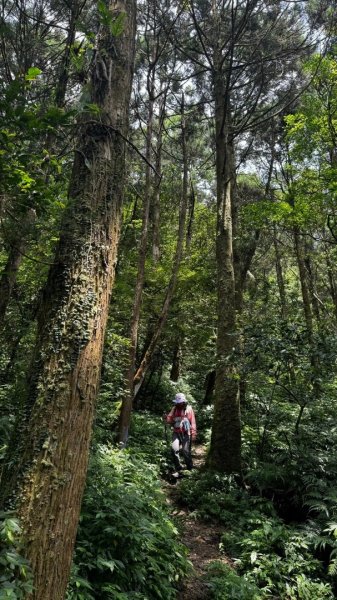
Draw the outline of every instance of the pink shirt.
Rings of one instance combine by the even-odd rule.
[[[194,412],[191,406],[187,404],[186,408],[180,408],[179,405],[175,405],[166,417],[166,421],[170,424],[174,424],[174,431],[180,432],[180,423],[182,419],[186,417],[189,420],[191,428],[191,434],[194,439],[197,432],[196,425],[196,421]]]

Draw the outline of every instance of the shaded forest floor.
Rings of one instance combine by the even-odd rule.
[[[173,485],[166,483],[164,487],[167,495],[167,500],[172,509],[172,514],[181,532],[181,541],[189,550],[189,558],[193,566],[193,572],[184,582],[177,600],[206,600],[211,597],[209,587],[205,580],[208,564],[215,560],[230,563],[230,559],[219,552],[219,545],[224,527],[213,523],[206,523],[202,521],[192,512],[185,506],[179,503],[179,481]],[[205,457],[205,450],[204,446],[195,446],[192,454],[195,467],[198,468],[203,465]]]

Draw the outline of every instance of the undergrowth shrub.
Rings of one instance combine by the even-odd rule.
[[[314,558],[310,540],[303,531],[286,525],[277,517],[267,519],[263,514],[258,519],[255,515],[246,521],[245,526],[247,534],[243,536],[238,544],[241,553],[235,563],[239,573],[245,574],[246,579],[259,587],[261,598],[277,597],[288,600],[305,600],[329,598],[333,598],[332,591],[330,585],[319,579],[324,579],[324,573],[321,562]]]
[[[22,557],[22,548],[21,529],[19,521],[13,514],[1,512],[0,515],[0,600],[20,600],[26,597],[33,589],[32,585],[33,581],[32,574],[27,560]]]
[[[148,411],[143,411],[139,412],[134,412],[130,430],[129,445],[133,453],[142,458],[148,463],[159,466],[162,473],[167,471],[172,463],[171,454],[171,428],[163,422],[162,418]]]
[[[271,500],[253,494],[247,489],[243,489],[233,477],[217,473],[206,472],[193,474],[188,481],[182,481],[179,488],[180,497],[201,519],[222,522],[226,527],[221,539],[220,549],[232,558],[234,569],[221,562],[215,562],[209,572],[207,578],[214,599],[223,600],[262,600],[266,599],[291,600],[321,600],[334,598],[331,583],[323,563],[315,556],[318,543],[328,543],[334,532],[332,524],[331,530],[321,537],[319,528],[300,525],[288,525],[279,517]]]
[[[256,586],[237,574],[234,569],[225,563],[219,561],[215,561],[210,564],[208,569],[207,578],[212,600],[260,600],[259,590]]]
[[[173,600],[176,596],[176,587],[180,579],[186,575],[190,566],[187,556],[187,551],[179,541],[177,530],[168,516],[166,504],[158,479],[158,469],[130,452],[101,448],[92,459],[89,471],[88,483],[84,498],[74,561],[74,568],[67,598],[71,600],[88,600],[100,598],[107,600],[132,600]]]

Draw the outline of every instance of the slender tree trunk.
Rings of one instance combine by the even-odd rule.
[[[70,18],[68,28],[68,32],[65,44],[65,48],[59,70],[58,81],[55,93],[55,104],[59,107],[63,107],[65,103],[66,92],[69,78],[69,72],[71,57],[71,51],[75,40],[76,28],[76,23],[82,8],[84,7],[84,2],[80,8],[79,2],[75,0],[75,2],[70,3]]]
[[[328,249],[325,245],[325,257],[327,268],[328,279],[329,283],[329,287],[331,298],[333,303],[334,311],[336,319],[337,319],[337,288],[334,273],[333,267],[329,253]]]
[[[317,378],[319,376],[320,368],[319,361],[316,352],[314,337],[313,314],[310,299],[310,290],[308,273],[306,268],[305,253],[299,229],[295,226],[294,231],[294,240],[299,272],[303,304],[303,308],[307,332],[309,346],[311,355],[310,360],[312,372],[312,376],[311,378],[314,392],[316,396],[320,395],[321,391]]]
[[[190,185],[190,194],[188,212],[188,220],[186,236],[186,252],[188,253],[189,251],[192,239],[192,234],[194,218],[195,202],[195,192],[192,179],[191,178]]]
[[[231,196],[234,176],[234,167],[231,163],[234,154],[230,146],[228,114],[229,114],[228,98],[225,107],[225,86],[222,72],[219,68],[215,70],[214,81],[216,148],[217,210],[216,253],[218,289],[217,324],[216,372],[214,402],[214,413],[210,448],[207,460],[208,468],[228,473],[241,471],[241,428],[239,394],[239,387],[232,354],[237,342],[235,302],[235,286],[232,231],[232,200]]]
[[[153,125],[154,103],[155,79],[155,70],[151,67],[148,74],[148,81],[149,101],[146,138],[146,155],[147,163],[146,167],[145,184],[143,203],[142,228],[142,232],[139,247],[139,251],[138,266],[134,300],[130,328],[129,367],[126,376],[128,384],[126,396],[123,399],[119,418],[118,433],[118,442],[123,446],[127,444],[134,394],[134,377],[139,325],[145,274],[145,269],[148,239],[149,220],[151,197],[151,177],[150,166],[152,154],[152,139]]]
[[[184,102],[182,102],[182,120],[181,124],[182,134],[183,172],[182,190],[179,215],[178,237],[173,264],[171,277],[168,286],[162,308],[157,324],[150,341],[144,352],[143,357],[134,377],[134,395],[136,396],[143,382],[167,319],[170,306],[175,290],[180,265],[183,254],[184,236],[186,220],[188,196],[188,166],[187,151],[186,126],[184,112]]]
[[[279,293],[280,301],[280,306],[281,318],[285,319],[287,311],[287,306],[285,288],[281,258],[279,248],[279,242],[277,238],[276,228],[274,228],[274,237],[273,239],[275,255],[275,265],[277,281]]]
[[[27,237],[36,217],[36,212],[32,209],[28,209],[24,216],[22,218],[20,225],[17,229],[10,242],[10,248],[6,264],[0,279],[0,327],[2,326],[7,309],[17,278],[17,274],[23,258],[27,244]]]
[[[241,313],[243,309],[243,298],[246,280],[247,280],[247,275],[250,268],[257,248],[260,235],[260,231],[256,230],[246,246],[239,251],[235,252],[233,256],[236,256],[235,267],[235,285],[236,307],[237,312]]]
[[[154,263],[159,262],[160,258],[160,194],[162,174],[162,137],[166,107],[166,93],[162,95],[159,107],[159,118],[157,138],[155,167],[156,171],[154,181],[153,207],[152,208],[152,233],[153,231],[152,254]]]
[[[115,266],[125,172],[125,142],[133,63],[136,9],[133,0],[112,0],[109,5],[112,19],[125,12],[123,31],[117,38],[113,36],[109,27],[101,27],[92,74],[92,101],[101,107],[100,119],[96,122],[83,120],[80,129],[80,140],[75,156],[69,192],[69,204],[62,223],[60,239],[54,263],[50,270],[39,313],[37,341],[28,381],[24,413],[14,432],[2,478],[2,507],[15,506],[23,526],[26,554],[34,573],[34,593],[26,596],[35,600],[63,600],[66,592],[86,475],[92,424],[100,372],[103,343]]]
[[[294,232],[294,238],[295,248],[297,259],[302,295],[304,316],[309,338],[310,344],[312,344],[313,336],[313,318],[310,300],[310,293],[308,279],[308,275],[305,262],[305,255],[300,233],[299,229],[295,227]]]
[[[312,262],[310,254],[313,250],[311,244],[311,248],[306,246],[305,251],[305,265],[307,273],[308,279],[308,284],[310,295],[311,302],[313,313],[317,322],[319,322],[321,318],[320,311],[319,303],[317,298],[316,289],[316,284],[312,266]]]

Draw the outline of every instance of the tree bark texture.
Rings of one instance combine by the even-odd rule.
[[[26,554],[34,573],[33,600],[62,600],[66,592],[86,475],[94,408],[99,381],[103,343],[116,259],[125,171],[125,147],[133,65],[136,8],[133,0],[109,2],[112,20],[124,12],[123,32],[115,38],[110,28],[101,26],[98,38],[96,58],[92,68],[92,102],[100,107],[100,120],[84,119],[80,125],[80,138],[75,156],[69,192],[69,204],[62,224],[59,244],[44,292],[39,313],[36,348],[30,371],[23,413],[13,435],[2,479],[2,505],[15,507],[22,523],[26,542]]]
[[[214,399],[214,413],[210,448],[207,463],[208,468],[228,473],[241,472],[241,428],[239,394],[239,387],[232,355],[237,343],[235,300],[235,286],[232,231],[232,190],[234,175],[232,160],[233,152],[230,146],[232,142],[229,136],[228,99],[226,110],[225,93],[225,85],[223,75],[220,68],[215,70],[214,79],[215,113],[216,150],[217,207],[216,251],[218,296],[217,309],[218,313],[216,359],[216,373]]]

